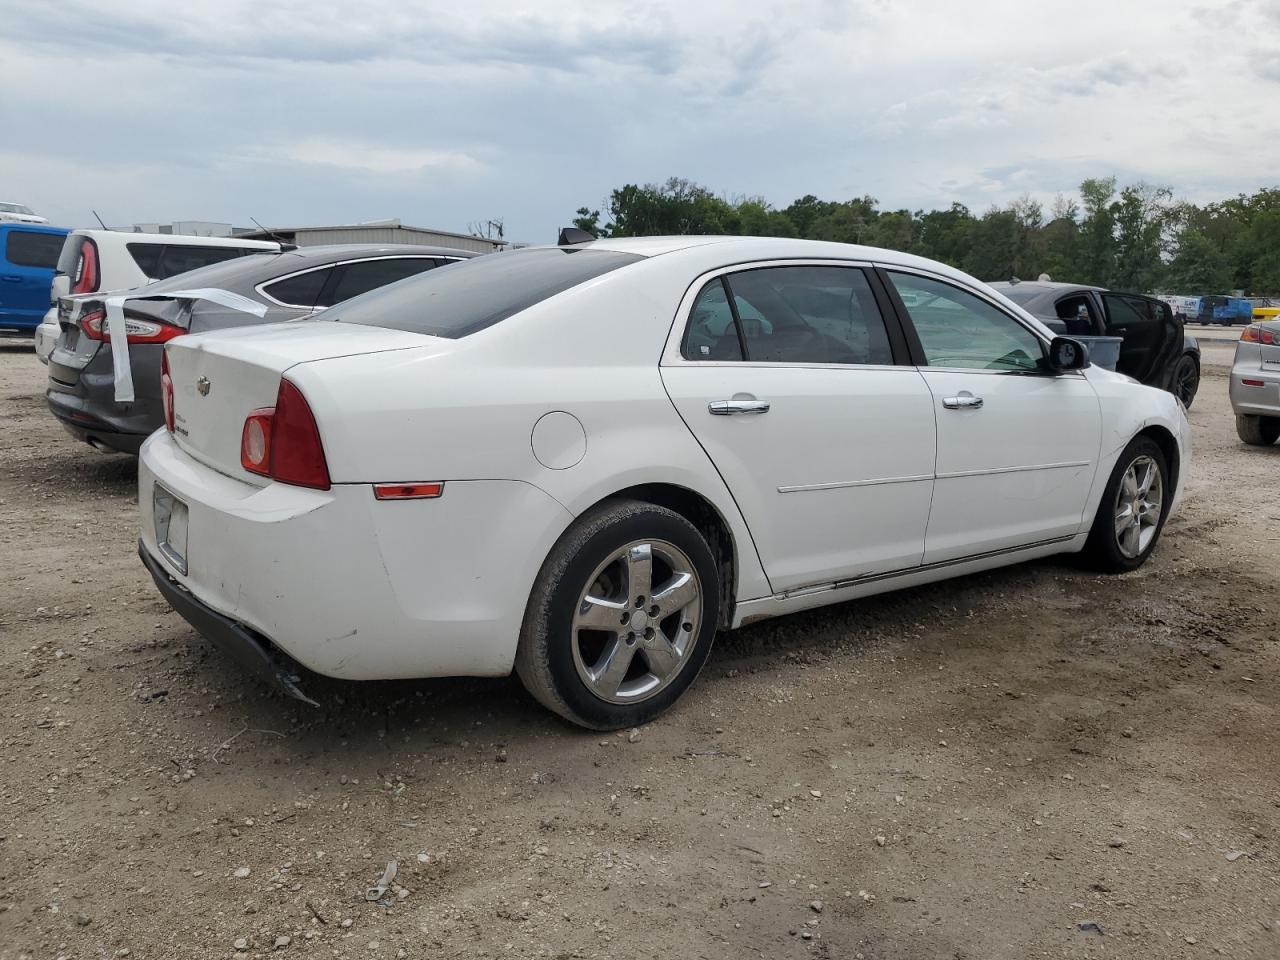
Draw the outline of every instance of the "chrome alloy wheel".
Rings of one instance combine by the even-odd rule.
[[[614,551],[593,573],[577,604],[572,623],[572,654],[579,677],[596,697],[612,703],[628,704],[644,701],[665,688],[680,672],[690,657],[702,620],[702,589],[692,561],[681,549],[663,540],[639,540],[627,544]]]
[[[1117,492],[1115,508],[1115,535],[1119,550],[1128,559],[1135,559],[1148,548],[1157,534],[1162,513],[1163,495],[1163,480],[1160,468],[1150,456],[1138,456],[1129,466],[1124,474]]]

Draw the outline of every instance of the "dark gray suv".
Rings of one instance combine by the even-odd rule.
[[[93,294],[59,299],[60,336],[50,358],[46,399],[52,412],[72,435],[100,449],[136,454],[145,438],[164,424],[159,370],[165,342],[179,335],[229,327],[300,319],[379,287],[477,255],[469,250],[405,245],[383,246],[353,244],[310,247],[250,255],[193,270],[131,292],[147,296],[124,304],[135,399],[126,403],[116,402],[113,360],[103,297]],[[255,302],[257,314],[207,299],[176,299],[165,294],[212,288]]]

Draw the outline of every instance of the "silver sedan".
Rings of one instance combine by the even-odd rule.
[[[1251,445],[1270,446],[1280,439],[1280,321],[1251,324],[1245,328],[1237,345],[1230,380],[1229,392],[1240,439]]]

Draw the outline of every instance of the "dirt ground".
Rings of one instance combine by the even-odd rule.
[[[43,369],[25,345],[0,347],[0,960],[282,956],[528,958],[951,958],[1280,956],[1280,642],[1279,449],[1246,449],[1235,437],[1223,368],[1210,368],[1192,413],[1197,451],[1188,497],[1149,564],[1124,578],[1095,578],[1061,561],[1041,562],[763,624],[722,636],[701,679],[679,707],[632,738],[575,731],[537,708],[513,680],[325,685],[323,711],[267,695],[203,643],[162,601],[136,558],[135,463],[72,442],[44,409]],[[390,859],[400,871],[384,903],[363,898]],[[1206,346],[1210,361],[1230,362],[1230,344]]]

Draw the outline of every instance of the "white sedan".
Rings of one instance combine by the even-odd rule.
[[[576,723],[601,730],[640,723],[670,706],[694,681],[720,628],[1058,553],[1082,553],[1097,570],[1132,571],[1148,558],[1187,478],[1189,423],[1174,396],[1088,364],[1087,354],[972,277],[937,263],[888,250],[786,239],[682,237],[611,240],[494,254],[404,281],[330,309],[321,321],[179,337],[168,344],[163,377],[168,429],[153,434],[140,452],[141,555],[164,595],[198,630],[250,668],[305,698],[297,667],[343,679],[503,675],[515,670],[538,701]]]

